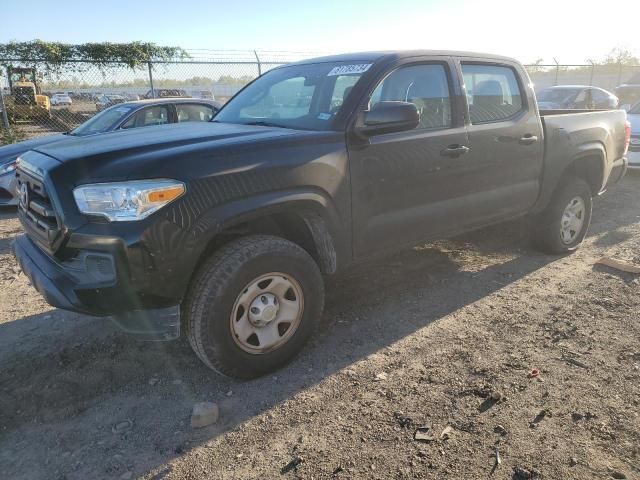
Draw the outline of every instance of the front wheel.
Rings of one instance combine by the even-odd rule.
[[[535,220],[534,240],[537,247],[544,252],[554,254],[562,254],[574,251],[580,246],[587,234],[591,219],[592,211],[592,194],[589,185],[580,178],[573,177],[568,179],[560,186],[547,207]]]
[[[263,375],[283,365],[297,353],[313,333],[321,317],[324,301],[324,289],[323,280],[317,265],[307,252],[297,245],[284,239],[271,236],[257,235],[239,239],[226,245],[209,258],[196,275],[182,306],[189,341],[196,354],[207,366],[224,375],[241,378],[251,378]]]

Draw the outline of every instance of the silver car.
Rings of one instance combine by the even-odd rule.
[[[628,112],[628,119],[631,125],[631,139],[627,156],[629,163],[629,169],[640,170],[640,102],[632,107]]]

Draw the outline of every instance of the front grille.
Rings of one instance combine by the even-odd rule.
[[[18,168],[16,171],[18,206],[19,215],[29,237],[48,250],[52,251],[61,231],[57,217],[43,180],[34,173]]]
[[[631,142],[629,146],[629,151],[636,152],[640,152],[640,136],[634,135],[632,135],[631,140]]]

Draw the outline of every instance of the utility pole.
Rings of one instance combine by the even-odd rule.
[[[6,110],[6,105],[4,99],[4,91],[3,93],[4,88],[0,82],[0,108],[2,111],[2,120],[4,128],[9,132],[10,132],[10,128],[7,111]]]

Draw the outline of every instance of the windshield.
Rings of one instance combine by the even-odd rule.
[[[232,99],[215,118],[216,122],[247,124],[259,124],[287,128],[313,130],[329,130],[333,119],[339,112],[351,89],[372,64],[366,63],[354,63],[337,62],[289,66],[272,70],[256,80]]]
[[[114,124],[127,115],[136,107],[133,106],[113,106],[97,114],[70,132],[71,135],[80,136],[89,135],[99,133],[103,133],[109,130]]]
[[[640,102],[638,103],[637,103],[627,112],[630,114],[639,114],[640,116]]]
[[[547,89],[540,91],[537,95],[537,100],[543,102],[547,102],[562,103],[570,101],[576,97],[580,90],[574,89],[567,89],[563,88],[561,89]]]

